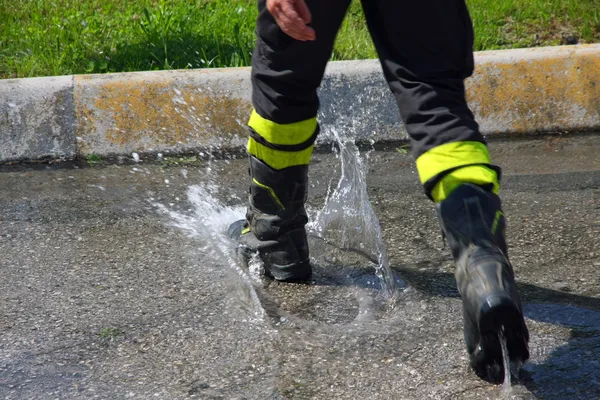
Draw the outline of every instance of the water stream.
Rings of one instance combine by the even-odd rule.
[[[506,394],[510,394],[511,386],[511,374],[509,353],[508,351],[506,339],[503,331],[498,332],[498,338],[502,349],[503,361],[504,378],[503,385],[503,390]]]
[[[208,183],[201,186],[195,185],[189,186],[187,196],[190,207],[185,212],[173,210],[161,204],[155,204],[159,211],[169,216],[173,226],[182,230],[187,233],[189,237],[199,239],[202,247],[198,250],[213,262],[217,262],[237,275],[242,285],[237,285],[240,297],[247,300],[240,302],[247,306],[250,315],[262,320],[265,313],[252,281],[252,275],[248,274],[241,262],[234,246],[224,233],[231,222],[243,217],[245,209],[241,207],[231,207],[224,204],[219,198],[219,185]]]
[[[331,129],[331,137],[335,139],[335,150],[340,160],[341,170],[341,175],[335,188],[330,187],[324,206],[317,214],[309,226],[314,236],[323,240],[327,243],[334,243],[342,249],[361,253],[372,262],[383,291],[388,298],[392,299],[396,292],[395,279],[389,265],[389,261],[378,218],[373,209],[367,191],[368,153],[362,155],[354,142],[341,136],[337,130]]]

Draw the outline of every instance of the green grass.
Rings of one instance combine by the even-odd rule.
[[[92,167],[103,164],[104,161],[101,156],[100,156],[96,154],[91,154],[86,157],[87,164]]]
[[[106,328],[102,328],[98,333],[98,336],[103,339],[108,340],[113,340],[119,336],[123,335],[124,333],[123,331],[117,328],[111,327],[104,327]]]
[[[194,68],[249,65],[254,39],[253,28],[256,12],[254,3],[247,0],[209,0],[192,2],[144,0],[78,0],[0,0],[0,78],[15,77],[184,68]]]
[[[529,47],[578,43],[591,43],[600,42],[600,0],[526,0],[518,1],[498,0],[494,1],[482,0],[467,0],[476,33],[475,50]]]
[[[249,64],[254,42],[254,22],[257,14],[255,0],[206,0],[186,1],[164,0],[0,0],[0,78],[167,69],[243,66]],[[577,43],[600,42],[600,0],[467,0],[474,23],[476,35],[475,49],[480,50]],[[331,59],[362,59],[376,56],[364,22],[360,4],[354,0],[341,30]]]

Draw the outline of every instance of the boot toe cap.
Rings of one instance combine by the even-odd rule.
[[[240,238],[244,227],[245,221],[246,220],[238,220],[231,224],[228,228],[227,232],[227,236],[232,239],[236,240]]]

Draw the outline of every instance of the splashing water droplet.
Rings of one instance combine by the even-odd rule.
[[[498,334],[499,341],[501,346],[503,358],[504,376],[504,380],[502,389],[505,395],[510,395],[511,389],[511,374],[509,353],[508,351],[506,339],[504,334],[504,330],[501,330]]]
[[[154,204],[159,210],[170,217],[171,225],[183,230],[190,237],[201,239],[201,253],[215,264],[227,266],[239,276],[244,284],[239,288],[245,291],[245,296],[249,297],[248,304],[257,319],[263,318],[265,314],[252,283],[252,276],[244,272],[237,255],[236,247],[226,235],[227,228],[231,222],[243,218],[244,209],[240,207],[235,208],[223,205],[219,200],[217,194],[219,189],[218,185],[206,183],[202,186],[190,186],[187,193],[188,201],[191,205],[191,213],[185,214],[170,209],[161,204]]]
[[[315,219],[309,226],[318,237],[328,242],[341,244],[341,248],[355,251],[364,255],[373,263],[386,296],[391,299],[396,294],[395,281],[390,266],[379,222],[373,209],[367,192],[366,177],[368,169],[368,160],[366,156],[362,156],[354,141],[343,137],[337,130],[331,128],[331,134],[336,142],[341,162],[341,176],[335,189],[329,190],[323,209],[318,212]]]

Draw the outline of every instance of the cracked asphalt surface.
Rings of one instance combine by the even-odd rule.
[[[424,197],[410,156],[395,148],[373,151],[369,156],[368,192],[380,223],[391,266],[398,283],[397,298],[391,303],[385,299],[371,263],[357,252],[339,250],[311,236],[316,275],[311,285],[282,284],[265,280],[239,266],[233,247],[223,236],[227,223],[243,214],[247,163],[241,156],[209,161],[180,160],[180,165],[143,158],[141,163],[120,162],[92,167],[65,163],[58,165],[13,165],[0,168],[0,399],[359,399],[484,399],[489,398],[600,399],[600,134],[566,137],[556,136],[522,140],[493,140],[490,145],[493,161],[504,168],[502,196],[508,221],[508,241],[531,334],[531,358],[510,393],[479,379],[469,370],[462,337],[461,303],[454,283],[452,262],[442,239],[432,204]],[[339,174],[339,158],[332,154],[316,154],[311,169],[309,212],[314,217],[323,206],[329,186]]]

